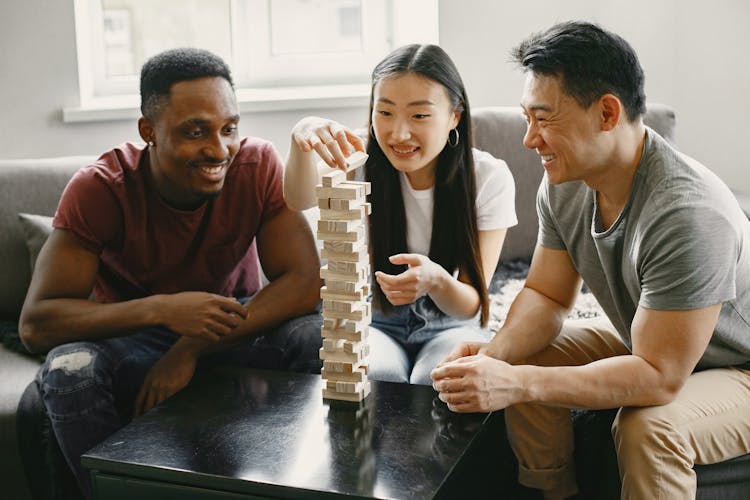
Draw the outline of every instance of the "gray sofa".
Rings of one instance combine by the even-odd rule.
[[[24,227],[19,220],[18,213],[50,215],[54,213],[60,194],[73,173],[82,166],[91,161],[93,157],[66,157],[37,160],[0,160],[0,255],[0,275],[3,285],[0,289],[0,320],[6,330],[16,324],[30,279],[30,257]],[[40,363],[40,358],[21,354],[4,344],[0,349],[0,474],[2,487],[0,497],[12,499],[30,498],[22,468],[16,437],[16,409],[21,395],[28,384],[32,381]]]
[[[34,252],[45,222],[27,218],[22,225],[17,213],[53,215],[59,197],[65,185],[75,170],[91,161],[93,157],[67,157],[38,160],[20,160],[0,161],[0,274],[4,285],[0,290],[0,319],[7,328],[12,328],[18,318],[30,277],[30,250]],[[473,114],[475,125],[475,144],[479,147],[506,161],[512,170],[516,184],[516,207],[520,224],[509,231],[501,259],[529,259],[535,244],[537,227],[534,196],[543,173],[537,154],[522,145],[525,123],[518,108],[476,108]],[[6,346],[0,346],[0,473],[2,477],[2,498],[29,499],[30,494],[25,481],[16,436],[16,409],[22,392],[33,379],[41,358],[21,354]],[[719,492],[724,500],[733,498],[720,483],[732,476],[735,483],[750,489],[750,459],[744,458],[699,471],[699,498],[719,498],[714,493]],[[675,114],[667,106],[651,104],[645,121],[667,139],[674,140]],[[609,464],[607,484],[617,490],[617,472]],[[600,426],[601,439],[608,440],[607,426]],[[597,419],[592,427],[603,420]]]

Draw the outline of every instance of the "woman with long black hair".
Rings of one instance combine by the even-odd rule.
[[[389,54],[373,71],[365,179],[371,183],[372,214],[369,219],[369,244],[374,279],[372,283],[373,318],[370,328],[370,379],[431,385],[430,372],[459,342],[489,340],[486,325],[490,311],[487,288],[496,267],[507,229],[517,223],[514,206],[514,182],[506,163],[472,147],[471,115],[464,85],[451,58],[436,45],[407,45]],[[306,117],[294,127],[283,192],[290,208],[301,210],[316,205],[314,186],[321,180],[313,151],[332,168],[347,169],[346,157],[365,147],[360,137],[339,123],[316,117]]]

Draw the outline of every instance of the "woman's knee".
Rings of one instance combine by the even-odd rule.
[[[369,361],[370,362],[368,374],[369,379],[389,382],[408,383],[411,369],[410,362],[404,349],[401,345],[388,335],[375,328],[370,328],[369,343],[370,350]]]

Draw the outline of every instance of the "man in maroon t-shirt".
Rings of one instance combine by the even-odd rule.
[[[238,136],[239,113],[229,69],[220,58],[201,50],[179,49],[161,53],[144,64],[141,74],[141,117],[138,122],[139,133],[148,146],[124,144],[108,152],[73,176],[63,195],[53,222],[55,229],[40,254],[20,319],[21,338],[30,351],[50,351],[36,381],[60,446],[86,497],[91,495],[88,476],[79,463],[81,454],[138,415],[187,386],[198,365],[234,360],[249,366],[319,371],[320,319],[315,310],[319,300],[319,262],[311,230],[302,215],[287,208],[282,195],[282,162],[270,142]],[[259,261],[271,283],[260,289]]]

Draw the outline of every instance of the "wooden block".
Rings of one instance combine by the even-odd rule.
[[[365,214],[367,215],[371,215],[372,211],[372,208],[371,203],[366,203],[364,204],[365,210]]]
[[[370,207],[371,207],[370,203],[365,203],[350,210],[341,210],[321,209],[320,214],[320,218],[326,220],[359,220],[365,218],[371,211]],[[330,206],[329,202],[328,206]]]
[[[346,168],[346,172],[350,172],[364,165],[368,157],[366,153],[360,151],[356,151],[347,158],[348,167]]]
[[[334,198],[330,199],[329,206],[325,208],[333,210],[353,210],[357,208],[366,204],[366,199],[363,195],[363,197],[351,200],[347,199],[336,199]]]
[[[360,151],[356,151],[346,158],[346,160],[348,165],[346,169],[347,173],[359,168],[365,164],[368,156],[365,152]],[[319,171],[326,168],[330,169],[331,168],[324,160],[320,160],[317,165]]]
[[[362,321],[349,320],[345,319],[333,318],[324,318],[323,323],[323,328],[334,329],[342,329],[348,332],[352,333],[359,332],[368,327],[370,323],[366,323]]]
[[[327,373],[347,374],[351,374],[357,369],[361,368],[361,365],[356,363],[328,360],[323,360],[323,366]]]
[[[365,263],[369,263],[369,255],[366,251],[350,252],[338,252],[332,251],[324,247],[321,250],[320,254],[321,258],[331,261],[356,262]]]
[[[369,324],[371,321],[371,307],[369,302],[362,302],[363,306],[360,308],[352,311],[351,313],[339,312],[329,309],[323,306],[323,314],[324,318],[337,319],[350,319],[356,321],[363,321]]]
[[[338,292],[334,291],[329,291],[327,286],[322,286],[320,292],[320,298],[326,300],[349,301],[355,301],[360,302],[366,299],[368,295],[361,289],[351,293],[342,291]]]
[[[341,339],[341,343],[336,345],[346,353],[365,353],[361,356],[369,356],[369,346],[366,342],[356,341],[352,341]],[[329,340],[333,341],[333,339],[323,339],[325,340]]]
[[[362,225],[355,227],[353,231],[345,232],[326,232],[318,231],[316,236],[318,240],[329,241],[334,241],[355,242],[364,241],[364,229]]]
[[[366,341],[369,336],[369,327],[365,326],[356,331],[348,331],[344,328],[326,328],[325,326],[321,328],[321,335],[325,341],[325,339],[335,339],[340,340],[342,339],[359,342]],[[329,320],[335,321],[334,317]]]
[[[322,187],[333,187],[341,183],[346,181],[346,173],[341,170],[334,170],[334,171],[327,173],[322,176]]]
[[[324,399],[328,399],[339,400],[357,402],[361,401],[369,395],[371,388],[369,381],[368,381],[363,384],[361,392],[355,394],[343,393],[332,391],[325,388],[322,390]]]
[[[332,281],[348,283],[350,286],[344,287],[345,291],[352,292],[362,287],[369,276],[369,273],[365,273],[364,269],[355,273],[343,273],[329,270],[327,264],[321,267],[319,277],[328,281],[334,282]],[[328,282],[329,289],[334,289]]]
[[[363,365],[355,369],[350,373],[329,372],[325,369],[325,365],[321,370],[321,377],[327,380],[331,380],[351,382],[362,382],[367,380],[367,372],[368,366]]]
[[[316,186],[315,190],[317,198],[325,198],[347,200],[357,200],[366,196],[365,191],[366,193],[365,187],[360,184],[352,184],[347,182],[343,182],[334,187],[327,187],[320,185]],[[330,208],[339,209],[334,207]]]
[[[354,293],[358,291],[363,289],[363,287],[367,285],[367,281],[363,280],[355,282],[345,280],[331,279],[326,279],[325,285],[329,291],[336,293],[342,292],[349,293]]]
[[[365,246],[363,241],[356,241],[352,242],[342,241],[329,241],[323,241],[323,249],[333,252],[340,253],[348,253],[363,252]]]
[[[325,386],[329,391],[333,391],[341,393],[350,393],[354,394],[362,391],[363,382],[345,381],[328,380],[325,382]]]
[[[364,307],[365,302],[347,301],[327,300],[323,300],[323,310],[326,311],[326,310],[336,312],[347,313],[351,313],[356,310],[361,309]]]
[[[317,228],[318,232],[323,232],[342,233],[353,232],[363,225],[363,221],[361,219],[349,220],[325,220],[321,217],[317,224]]]
[[[365,191],[365,195],[367,195],[371,194],[371,184],[370,182],[362,181],[348,181],[349,184],[358,185],[362,186]]]
[[[325,318],[338,319],[351,319],[355,321],[363,321],[368,315],[370,308],[370,302],[351,302],[322,300],[322,313]]]
[[[347,341],[345,339],[323,338],[322,341],[323,350],[330,351],[345,350],[345,345]]]
[[[329,300],[323,300],[322,302],[324,310],[336,312],[342,312],[349,313],[356,308],[356,302],[341,301]]]
[[[341,350],[333,351],[328,351],[322,348],[319,351],[319,358],[324,361],[340,362],[345,363],[350,363],[354,365],[359,365],[366,358],[369,353],[369,350],[363,349],[362,351],[354,353],[347,353]]]
[[[369,276],[370,272],[370,266],[369,262],[352,262],[330,259],[329,259],[327,264],[329,272],[340,273],[356,273],[365,276]]]

